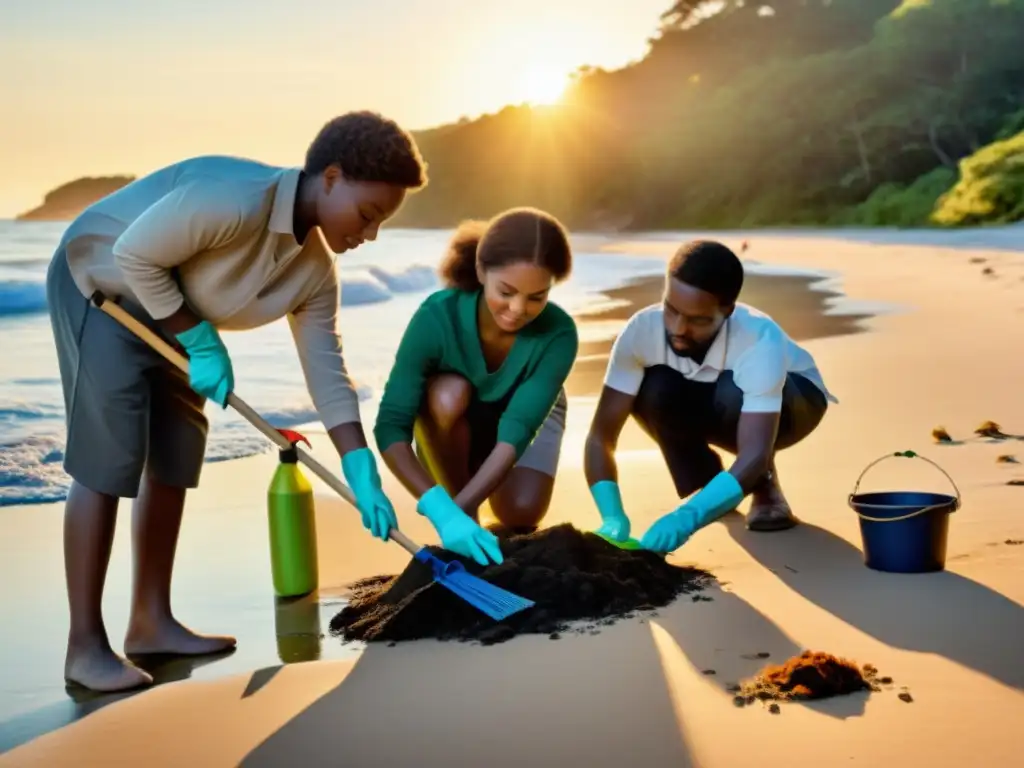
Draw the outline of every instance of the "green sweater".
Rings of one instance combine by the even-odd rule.
[[[396,358],[384,388],[374,431],[378,448],[382,453],[395,443],[412,443],[414,423],[419,413],[428,377],[443,372],[457,373],[469,380],[479,399],[485,402],[497,402],[512,393],[499,422],[497,440],[514,446],[517,458],[522,455],[549,414],[574,363],[578,347],[578,336],[575,322],[564,310],[550,302],[534,320],[519,332],[507,357],[499,369],[489,374],[482,351],[477,325],[477,309],[480,291],[468,292],[444,288],[427,297],[410,320],[396,354]]]

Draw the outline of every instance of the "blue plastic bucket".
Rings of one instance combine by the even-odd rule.
[[[951,477],[935,463],[910,450],[886,455],[868,465],[859,477],[849,498],[849,505],[858,515],[862,539],[865,565],[874,570],[896,573],[924,573],[944,570],[946,557],[949,522],[949,515],[960,508],[960,492]],[[858,494],[859,486],[867,470],[881,461],[893,457],[919,458],[933,465],[949,479],[957,495],[917,491],[884,491]]]

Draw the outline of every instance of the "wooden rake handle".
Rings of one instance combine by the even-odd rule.
[[[287,438],[274,428],[244,401],[232,392],[227,396],[227,404],[231,406],[259,431],[281,449],[296,449],[300,461],[352,506],[358,508],[353,492],[331,472],[310,455],[298,446],[293,446]],[[187,358],[154,332],[113,301],[97,290],[90,299],[94,305],[141,339],[173,365],[188,376],[189,366]],[[389,533],[389,538],[414,555],[422,548],[393,526]]]

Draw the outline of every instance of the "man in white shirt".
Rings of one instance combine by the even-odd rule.
[[[733,509],[749,492],[753,498],[746,522],[750,530],[775,532],[798,524],[781,489],[774,463],[775,452],[799,442],[814,430],[835,398],[828,392],[811,355],[795,343],[770,317],[737,301],[744,281],[742,262],[728,247],[714,241],[695,241],[682,246],[668,263],[664,301],[638,311],[628,322],[613,346],[599,402],[586,442],[585,475],[603,521],[597,533],[617,543],[629,540],[630,522],[624,510],[618,486],[614,453],[621,430],[630,415],[659,445],[681,499],[692,498],[653,524],[640,541],[642,547],[659,552],[674,552],[697,530]],[[737,456],[727,472],[712,444]]]

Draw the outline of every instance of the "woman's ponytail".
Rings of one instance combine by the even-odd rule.
[[[477,271],[477,258],[478,248],[487,227],[487,222],[471,220],[460,224],[448,245],[447,251],[438,269],[438,274],[445,287],[470,292],[478,290],[481,286]]]

